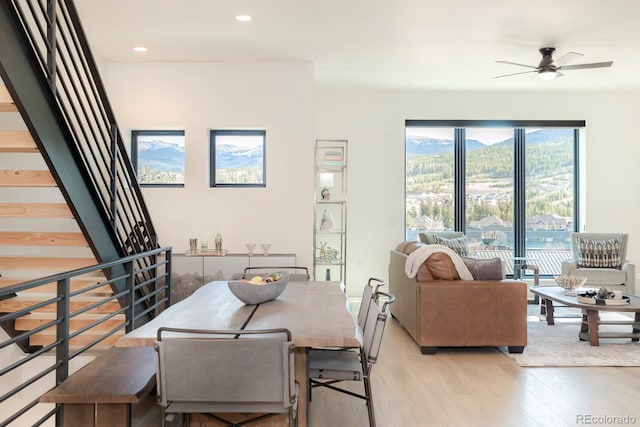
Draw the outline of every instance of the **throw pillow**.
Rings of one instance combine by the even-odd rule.
[[[594,268],[615,268],[620,269],[622,265],[621,252],[622,239],[618,238],[611,238],[613,239],[601,240],[579,239],[578,258],[577,262],[579,267]]]
[[[450,258],[447,254],[441,252],[437,252],[429,256],[425,263],[429,271],[434,279],[447,280],[459,280],[459,276],[455,267],[455,266]]]
[[[448,239],[437,236],[434,236],[435,243],[441,245],[445,246],[459,254],[461,256],[469,256],[469,248],[465,237],[463,236],[458,238]]]
[[[497,257],[489,259],[481,259],[465,257],[462,257],[463,262],[467,267],[475,280],[503,280],[502,261]]]

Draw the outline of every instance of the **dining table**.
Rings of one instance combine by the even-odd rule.
[[[284,291],[276,299],[255,305],[247,305],[235,297],[229,289],[227,281],[213,281],[203,286],[187,298],[169,307],[149,322],[124,335],[114,345],[120,347],[153,346],[157,338],[157,329],[163,327],[214,330],[254,330],[278,328],[286,328],[290,330],[295,347],[295,378],[299,385],[298,412],[298,426],[308,425],[308,388],[307,355],[309,349],[313,347],[335,347],[358,348],[362,346],[362,333],[352,312],[342,283],[334,281],[290,281]]]

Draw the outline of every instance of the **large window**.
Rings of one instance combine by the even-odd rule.
[[[577,170],[579,129],[585,126],[583,121],[560,122],[552,121],[413,121],[406,121],[406,236],[408,240],[416,239],[421,231],[457,230],[465,233],[473,256],[486,258],[497,256],[504,260],[507,273],[512,274],[514,257],[525,257],[533,264],[539,265],[541,275],[559,274],[561,261],[570,257],[570,235],[577,227]]]

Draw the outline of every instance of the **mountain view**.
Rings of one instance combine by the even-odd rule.
[[[216,144],[216,169],[262,167],[263,163],[263,149],[262,145],[258,146],[243,146],[231,144]]]
[[[184,141],[180,142],[174,142],[168,139],[149,139],[139,138],[137,142],[137,163],[139,182],[143,184],[161,184],[184,183],[184,175],[185,153]]]
[[[550,214],[562,217],[571,217],[573,206],[573,135],[570,129],[544,129],[526,133],[526,161],[525,170],[526,180],[527,218]],[[448,228],[453,225],[454,140],[408,135],[406,139],[406,182],[407,224],[412,224],[416,218],[425,218],[431,221],[442,221]],[[465,189],[467,219],[469,223],[491,217],[497,217],[508,223],[513,220],[514,142],[512,137],[489,145],[473,138],[466,141]]]

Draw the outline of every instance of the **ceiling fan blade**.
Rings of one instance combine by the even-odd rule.
[[[558,69],[567,70],[585,69],[596,68],[602,68],[611,67],[613,62],[614,61],[609,61],[607,62],[593,63],[581,64],[571,65],[558,67]]]
[[[492,77],[492,79],[494,79],[511,76],[523,74],[535,72],[537,72],[537,70],[530,70],[532,71],[527,71],[516,73],[509,74],[497,76]]]
[[[532,68],[536,69],[538,67],[529,65],[517,63],[508,61],[504,61],[498,60],[497,63],[501,63],[513,65],[526,67],[528,68]]]
[[[577,59],[584,55],[583,54],[571,51],[558,58],[554,61],[556,65],[557,66],[561,66]]]

